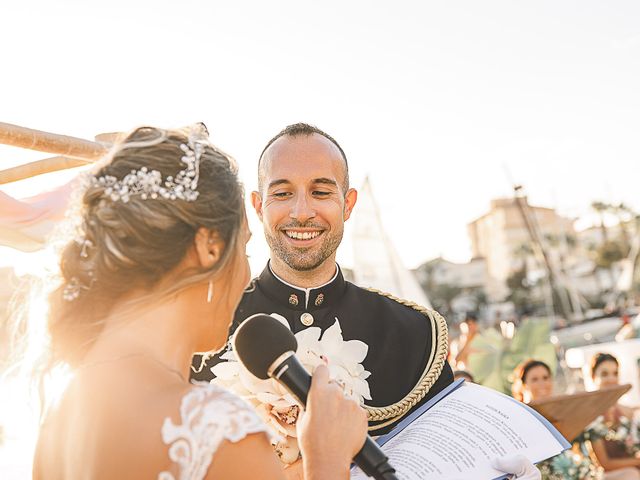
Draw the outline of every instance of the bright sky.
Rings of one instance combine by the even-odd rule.
[[[464,262],[471,255],[465,225],[486,211],[492,198],[511,195],[511,179],[525,184],[532,203],[556,208],[570,216],[584,215],[593,200],[628,203],[640,211],[640,2],[544,1],[531,2],[489,1],[426,2],[422,1],[195,1],[19,1],[3,7],[0,17],[0,44],[4,45],[0,66],[0,121],[87,138],[101,132],[126,130],[139,125],[178,126],[204,120],[216,144],[238,158],[246,187],[256,187],[256,159],[266,141],[287,124],[305,120],[329,132],[341,143],[350,161],[352,182],[357,188],[369,174],[387,231],[407,266],[413,267],[437,255]],[[17,197],[29,195],[58,181],[65,176],[1,187]],[[46,155],[0,147],[0,168]],[[266,257],[262,235],[255,235],[250,247],[258,270]],[[349,264],[350,245],[343,246],[341,259]],[[252,221],[253,231],[260,234],[259,223]]]

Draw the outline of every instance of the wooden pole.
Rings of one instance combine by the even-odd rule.
[[[5,184],[33,177],[39,175],[81,166],[91,163],[91,161],[59,156],[57,156],[28,163],[0,171],[0,184]]]
[[[88,140],[36,130],[0,122],[0,144],[4,144],[23,148],[51,153],[67,157],[83,159],[94,160],[106,153],[106,147],[100,143]]]

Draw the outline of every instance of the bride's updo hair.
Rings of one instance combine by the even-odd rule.
[[[228,268],[234,268],[229,262],[236,257],[238,234],[244,218],[243,189],[238,179],[235,161],[209,143],[204,125],[200,124],[187,129],[169,131],[143,126],[135,130],[114,146],[97,171],[92,174],[78,203],[74,218],[78,221],[77,237],[66,244],[62,251],[60,263],[61,284],[50,294],[49,328],[51,345],[50,364],[62,362],[77,365],[103,327],[103,322],[113,306],[132,290],[143,292],[142,299],[173,294],[190,285],[206,282]],[[193,243],[198,227],[204,227],[216,233],[225,246],[221,259],[210,269],[185,272],[171,281],[171,285],[158,288],[160,280],[180,263]]]

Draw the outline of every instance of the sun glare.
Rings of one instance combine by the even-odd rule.
[[[18,307],[25,308],[26,325],[19,340],[20,344],[14,346],[22,349],[19,365],[0,380],[0,424],[3,429],[3,446],[0,450],[0,464],[8,466],[10,472],[14,472],[18,479],[29,472],[24,470],[30,465],[37,439],[38,430],[42,412],[58,403],[72,376],[68,368],[60,367],[53,370],[43,381],[43,391],[46,404],[42,405],[31,374],[33,368],[41,362],[43,354],[48,346],[47,317],[48,305],[43,289],[33,288],[24,298],[24,305]],[[44,265],[34,260],[32,265],[19,273],[33,273]]]

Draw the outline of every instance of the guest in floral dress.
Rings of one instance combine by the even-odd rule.
[[[593,462],[584,452],[582,446],[585,440],[593,440],[599,438],[597,430],[588,429],[572,442],[572,448],[537,465],[542,475],[542,480],[601,480],[603,476],[603,469]],[[549,397],[553,395],[553,375],[549,366],[545,363],[538,360],[530,359],[523,362],[514,370],[512,392],[514,398],[524,403],[528,403]]]
[[[640,480],[640,443],[638,439],[638,425],[634,417],[634,410],[624,405],[617,404],[612,407],[601,417],[597,419],[594,426],[605,432],[601,438],[592,442],[594,455],[600,465],[604,468],[606,480]],[[617,358],[607,353],[598,353],[593,357],[591,365],[591,376],[598,389],[619,385],[619,364]]]

